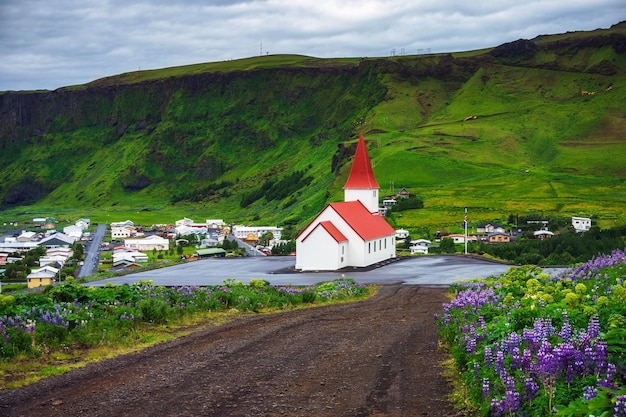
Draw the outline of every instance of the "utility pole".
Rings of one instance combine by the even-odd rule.
[[[467,239],[468,241],[467,224],[467,207],[465,207],[464,224],[464,236],[465,254],[469,253],[468,252],[467,248],[468,244]]]

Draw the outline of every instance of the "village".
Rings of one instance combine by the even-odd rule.
[[[106,226],[109,238],[91,242],[93,228],[89,219],[82,218],[58,231],[54,218],[34,218],[29,225],[8,225],[17,231],[0,236],[0,279],[24,278],[29,288],[50,285],[60,278],[60,273],[66,265],[75,265],[72,270],[74,277],[83,267],[82,257],[85,245],[92,250],[95,243],[98,256],[88,273],[96,273],[100,264],[111,272],[133,270],[152,261],[165,258],[164,253],[177,256],[182,259],[195,259],[226,256],[225,243],[233,241],[247,255],[266,256],[272,254],[273,246],[289,243],[282,239],[283,228],[276,226],[260,226],[228,224],[222,219],[208,219],[199,223],[185,217],[170,224],[158,224],[145,227],[128,220],[114,222]],[[362,268],[397,258],[399,247],[407,251],[406,255],[428,255],[431,247],[435,247],[445,240],[451,241],[453,245],[465,245],[465,252],[469,242],[484,242],[492,244],[506,244],[516,240],[517,230],[508,230],[496,223],[486,223],[476,226],[475,233],[469,234],[465,217],[463,234],[436,234],[433,240],[422,238],[412,240],[408,230],[392,228],[384,217],[403,199],[409,199],[413,196],[405,187],[380,202],[378,184],[375,179],[363,134],[359,139],[350,173],[344,188],[344,202],[329,203],[295,238],[295,263],[295,271],[337,271],[347,267]],[[591,218],[572,217],[572,227],[579,233],[591,228]],[[535,239],[547,239],[555,234],[548,229],[548,222],[539,222],[541,227],[533,233]],[[34,252],[38,257],[34,269],[24,264],[24,254]],[[107,251],[112,256],[100,258],[100,251]],[[191,247],[193,252],[185,252],[184,247]]]

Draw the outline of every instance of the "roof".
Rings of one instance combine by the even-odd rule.
[[[328,233],[335,241],[339,243],[344,242],[348,240],[342,232],[330,221],[322,221],[314,228],[311,231],[303,240],[303,241],[307,239],[318,227],[324,228]]]
[[[214,255],[225,254],[225,250],[221,248],[208,248],[204,249],[197,249],[195,253],[199,256],[207,256]]]
[[[372,189],[378,189],[379,186],[374,176],[363,134],[361,134],[357,146],[354,158],[348,179],[343,188]]]
[[[357,200],[357,201],[330,203],[329,206],[365,241],[371,240],[383,236],[395,235],[395,231],[387,222],[383,217],[370,213],[368,209],[364,206],[362,202]]]

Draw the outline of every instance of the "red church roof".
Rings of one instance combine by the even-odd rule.
[[[361,134],[357,146],[354,159],[349,176],[344,188],[378,189],[379,186],[374,176],[363,134]]]
[[[383,217],[376,215],[372,215],[362,202],[356,201],[330,203],[330,207],[365,241],[391,235],[395,235],[395,231],[387,222]]]
[[[325,229],[334,240],[339,243],[344,242],[349,240],[337,228],[331,221],[322,221],[305,237],[302,241],[306,240],[317,228],[317,227],[321,227]]]
[[[308,224],[296,238],[297,240],[311,224],[315,223],[318,217],[327,210],[331,209],[337,213],[348,225],[354,232],[360,236],[362,240],[367,241],[392,235],[395,235],[395,231],[387,222],[383,217],[370,213],[363,203],[357,200],[357,201],[331,203],[314,219]],[[337,242],[348,240],[342,232],[331,221],[320,221],[301,241],[305,241],[315,229],[321,225]]]

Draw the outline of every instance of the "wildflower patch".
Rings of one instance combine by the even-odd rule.
[[[622,251],[615,251],[609,255],[602,255],[553,277],[543,273],[540,268],[529,266],[511,269],[501,277],[468,282],[452,286],[455,298],[444,306],[444,313],[436,317],[441,341],[449,349],[467,392],[467,404],[479,415],[502,416],[538,416],[549,415],[572,416],[626,416],[626,311],[624,278],[626,274],[626,254]]]

